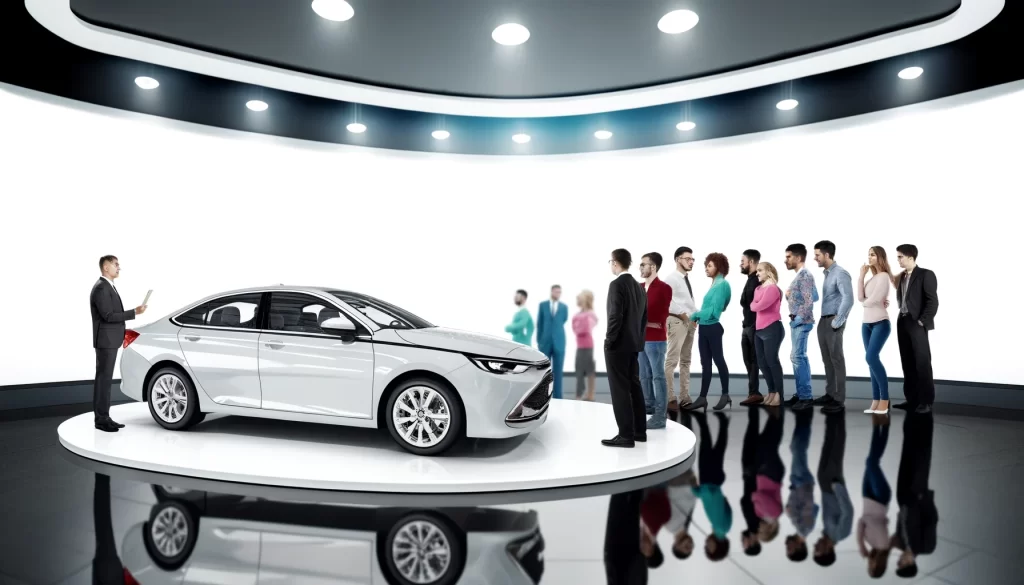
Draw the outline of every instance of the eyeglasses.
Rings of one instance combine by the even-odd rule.
[[[653,265],[649,263],[648,263],[642,263],[641,262],[640,267],[649,267]]]

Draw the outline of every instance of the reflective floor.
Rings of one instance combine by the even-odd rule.
[[[680,419],[699,437],[697,454],[660,484],[577,493],[545,492],[532,499],[519,494],[508,503],[436,508],[415,499],[381,506],[317,501],[317,494],[233,494],[230,483],[198,489],[177,477],[150,475],[143,480],[128,470],[96,467],[68,455],[56,443],[57,418],[0,422],[0,584],[107,583],[257,584],[272,583],[786,583],[851,583],[887,581],[992,585],[1024,582],[1024,558],[1018,553],[1024,510],[1020,500],[1024,423],[946,415],[873,417],[859,413],[867,405],[851,401],[846,416],[736,408],[728,415],[694,415]]]

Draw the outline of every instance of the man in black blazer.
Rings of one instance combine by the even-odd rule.
[[[933,330],[939,303],[937,295],[937,281],[934,272],[916,265],[918,248],[910,243],[897,246],[897,259],[903,271],[896,278],[897,297],[899,312],[897,323],[897,335],[904,377],[904,393],[907,401],[892,407],[913,411],[919,414],[927,414],[931,411],[935,396],[928,331]]]
[[[636,441],[646,442],[646,409],[639,377],[638,354],[644,349],[647,320],[647,299],[645,290],[628,272],[631,261],[631,254],[626,249],[615,249],[610,261],[612,272],[616,276],[610,285],[607,300],[607,329],[604,348],[608,376],[614,413],[619,432],[614,438],[601,441],[605,446],[633,448]]]
[[[899,511],[895,532],[891,538],[891,547],[902,551],[898,561],[896,573],[899,577],[912,578],[918,574],[917,557],[935,552],[937,542],[937,525],[939,518],[933,490],[929,488],[930,465],[932,458],[934,422],[932,415],[920,416],[907,416],[904,421],[902,450],[898,474],[896,494]]]
[[[93,401],[94,421],[96,429],[107,432],[115,432],[124,426],[109,418],[110,394],[113,374],[118,349],[123,344],[125,333],[125,322],[145,312],[147,306],[139,306],[132,310],[124,310],[121,299],[113,283],[120,273],[119,261],[116,257],[107,255],[101,258],[99,262],[101,276],[92,289],[90,297],[93,345],[96,356],[96,366]]]

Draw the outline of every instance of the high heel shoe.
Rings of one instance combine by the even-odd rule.
[[[732,401],[730,396],[726,395],[722,395],[717,405],[713,407],[713,411],[721,411],[727,406],[731,407]]]
[[[707,408],[708,403],[705,397],[699,397],[694,401],[687,405],[682,408],[686,411],[690,411],[703,410],[705,413]]]

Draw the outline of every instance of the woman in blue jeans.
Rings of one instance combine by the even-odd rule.
[[[889,427],[887,417],[875,417],[869,454],[866,461],[865,472],[862,487],[862,494],[864,502],[862,515],[857,524],[857,542],[861,556],[867,560],[869,577],[879,578],[884,574],[891,548],[889,535],[887,510],[892,496],[891,488],[881,467],[881,460],[887,444]]]
[[[862,334],[872,386],[873,401],[870,407],[863,412],[867,414],[887,414],[889,409],[889,400],[887,374],[879,355],[891,332],[891,325],[887,310],[888,297],[893,283],[893,277],[887,259],[885,250],[879,246],[869,248],[868,262],[861,267],[858,283],[858,297],[864,308],[864,321],[862,327]],[[865,277],[870,270],[872,277],[865,284]]]

